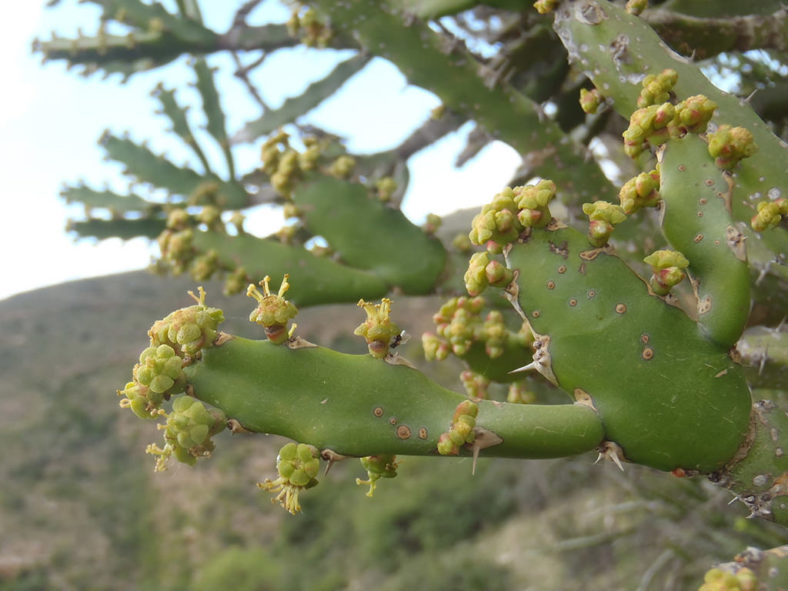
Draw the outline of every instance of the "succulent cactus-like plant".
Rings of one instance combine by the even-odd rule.
[[[765,123],[751,104],[712,85],[699,66],[665,46],[666,37],[681,51],[717,55],[719,40],[683,31],[715,30],[718,23],[693,2],[615,4],[606,0],[560,0],[532,2],[313,1],[295,10],[286,38],[275,24],[250,28],[239,11],[233,35],[214,33],[185,2],[179,16],[136,0],[100,1],[106,20],[120,20],[135,31],[125,50],[114,37],[43,42],[36,46],[48,57],[129,74],[190,52],[209,134],[221,149],[229,178],[214,174],[173,91],[157,87],[156,96],[176,135],[189,145],[204,171],[178,166],[129,139],[107,133],[101,141],[110,158],[125,163],[127,174],[170,193],[166,201],[75,186],[64,191],[66,199],[111,212],[110,219],[88,216],[72,226],[80,235],[159,235],[159,271],[189,272],[199,280],[224,273],[228,292],[244,291],[259,303],[251,318],[264,326],[268,340],[249,340],[220,332],[221,312],[198,301],[155,324],[122,402],[143,418],[164,418],[165,447],[152,452],[191,463],[214,448],[210,439],[223,425],[293,438],[280,454],[277,479],[263,484],[292,513],[299,509],[298,492],[315,485],[319,460],[361,457],[371,494],[379,480],[395,476],[398,458],[406,455],[541,458],[596,452],[622,466],[632,462],[681,476],[704,476],[729,489],[754,515],[788,526],[788,421],[784,398],[787,332],[782,328],[788,279],[788,149],[779,136],[784,112]],[[465,229],[468,238],[448,241],[433,218],[421,229],[398,209],[407,184],[406,158],[469,119],[479,125],[483,142],[500,139],[522,153],[523,164],[511,186],[498,192]],[[371,55],[383,57],[444,102],[440,112],[396,149],[373,155],[350,154],[336,138],[297,122],[364,67]],[[213,51],[281,48],[297,43],[354,49],[357,53],[277,109],[269,109],[234,135],[228,133],[218,91],[204,55]],[[467,366],[466,395],[441,387],[397,355],[406,319],[391,319],[391,298],[446,292],[449,299],[435,316],[436,329],[422,340],[427,358],[459,357]],[[333,302],[359,303],[368,317],[355,331],[366,340],[371,355],[348,355],[312,345],[287,326],[299,307]],[[726,13],[747,20],[748,49],[784,48],[785,30],[766,35],[769,18],[786,16],[726,2]],[[278,236],[258,237],[244,231],[240,211],[258,202],[278,203],[291,223]],[[260,170],[241,178],[235,168],[231,144],[265,137]],[[728,578],[764,577],[757,564],[782,566],[772,552],[744,573],[709,573],[706,588],[722,588]],[[621,178],[609,181],[588,145],[603,137]],[[538,384],[530,370],[567,395],[565,404],[533,403]],[[500,59],[481,58],[469,39],[497,45]],[[494,384],[510,384],[508,402],[490,399]],[[268,277],[284,277],[275,296]]]

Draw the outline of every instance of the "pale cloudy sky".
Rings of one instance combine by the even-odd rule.
[[[57,62],[41,66],[41,57],[30,52],[33,37],[48,38],[53,28],[62,35],[73,34],[80,25],[87,32],[95,29],[98,11],[94,6],[66,0],[56,10],[45,9],[41,0],[14,3],[13,17],[0,20],[0,45],[4,82],[0,101],[0,189],[4,203],[0,248],[6,272],[0,280],[0,299],[17,293],[65,281],[141,268],[147,265],[154,251],[143,239],[130,241],[76,242],[64,230],[68,209],[57,196],[63,183],[84,180],[98,190],[106,184],[121,192],[127,185],[118,165],[105,162],[96,141],[107,127],[118,134],[128,130],[136,140],[148,139],[155,151],[164,151],[178,163],[189,157],[179,142],[163,133],[167,122],[154,114],[156,105],[149,92],[161,81],[182,89],[181,100],[198,105],[184,85],[192,75],[182,62],[133,77],[123,86],[117,77],[103,82],[100,76],[84,79]],[[435,96],[409,85],[394,67],[378,59],[336,97],[312,114],[315,122],[347,137],[351,151],[376,151],[397,145],[439,102]],[[411,183],[404,207],[406,214],[418,223],[429,213],[447,214],[453,210],[483,203],[504,185],[519,161],[515,152],[500,143],[489,147],[461,170],[452,169],[453,160],[463,145],[465,129],[410,160]],[[260,73],[271,81],[262,89],[273,107],[317,78],[338,58],[295,50],[270,58]],[[218,79],[231,133],[259,114],[231,75]],[[226,28],[238,2],[202,4],[218,12],[205,14],[208,22],[219,31]],[[240,171],[249,171],[256,165],[259,143],[236,151]],[[257,13],[258,19],[284,20],[287,14],[268,1],[266,9]],[[258,211],[254,220],[256,228],[271,227],[270,216]],[[230,60],[217,56],[209,60],[229,73]]]

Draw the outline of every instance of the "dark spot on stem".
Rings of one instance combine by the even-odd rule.
[[[403,440],[410,438],[411,434],[411,429],[406,425],[400,425],[396,430],[397,437]]]

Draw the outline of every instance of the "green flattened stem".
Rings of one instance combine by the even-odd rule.
[[[536,333],[545,336],[534,360],[551,369],[559,386],[579,399],[591,399],[604,422],[607,439],[620,445],[627,460],[666,470],[677,468],[710,472],[719,469],[735,455],[748,431],[751,406],[750,394],[741,368],[729,358],[726,347],[711,341],[684,312],[649,293],[645,281],[633,273],[622,260],[604,250],[590,248],[585,236],[572,228],[533,231],[526,241],[515,245],[507,255],[510,268],[519,272],[519,305]]]
[[[365,355],[349,355],[318,347],[292,349],[265,341],[231,338],[220,346],[204,350],[202,360],[183,369],[196,397],[220,409],[250,431],[277,434],[341,454],[360,457],[383,454],[414,455],[437,455],[439,436],[450,428],[456,407],[467,398],[431,381],[417,370],[401,365],[392,365]],[[593,450],[604,436],[602,424],[592,408],[575,404],[549,406],[496,403],[479,401],[475,443],[461,447],[461,455],[472,455],[475,444],[485,456],[536,458],[561,457]]]
[[[296,186],[292,194],[293,202],[301,211],[305,225],[315,234],[325,238],[344,263],[358,269],[368,271],[409,294],[421,294],[431,292],[445,268],[446,253],[439,240],[427,234],[407,219],[402,212],[387,206],[379,200],[370,198],[367,188],[361,184],[321,175],[315,174]]]
[[[698,301],[698,321],[707,330],[710,337],[723,345],[730,347],[737,341],[745,326],[750,310],[750,274],[746,259],[743,236],[729,215],[730,184],[709,155],[707,144],[699,137],[691,134],[680,140],[671,141],[661,154],[661,193],[665,209],[662,220],[663,232],[673,247],[680,251],[689,261],[688,270],[696,290]]]
[[[735,493],[738,499],[748,507],[752,517],[756,516],[775,521],[788,526],[788,456],[785,444],[788,433],[788,415],[771,400],[762,399],[755,402],[753,406],[753,432],[748,442],[749,446],[747,454],[733,462],[721,470],[710,475],[711,480]],[[755,396],[768,395],[769,391],[756,391]]]

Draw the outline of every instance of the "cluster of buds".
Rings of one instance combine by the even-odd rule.
[[[290,18],[286,23],[289,34],[308,47],[325,48],[333,36],[332,30],[321,21],[317,13],[311,8],[302,9],[301,5],[297,5],[291,14]]]
[[[707,126],[716,108],[716,103],[702,95],[695,95],[675,105],[669,102],[651,105],[637,109],[630,118],[629,126],[623,134],[625,152],[632,158],[636,157],[651,145],[656,146],[664,143],[672,138],[682,137],[688,133],[704,133]]]
[[[148,452],[159,456],[156,466],[156,470],[163,470],[169,457],[173,455],[180,461],[193,465],[198,457],[209,455],[214,448],[210,437],[225,428],[226,418],[222,412],[208,411],[201,402],[187,396],[179,396],[173,403],[172,412],[168,413],[160,406],[174,395],[184,392],[187,384],[183,368],[201,355],[202,348],[213,346],[218,336],[218,326],[223,320],[222,310],[205,306],[205,292],[200,286],[199,297],[189,292],[197,304],[173,312],[163,319],[156,322],[149,331],[150,344],[142,353],[133,371],[133,380],[117,393],[124,397],[119,406],[129,408],[140,418],[151,418],[166,417],[166,424],[158,426],[165,431],[165,445],[163,449],[155,445],[148,446]]]
[[[269,176],[272,187],[283,196],[287,197],[291,195],[295,183],[301,175],[301,168],[299,164],[299,155],[297,151],[290,147],[288,134],[280,130],[264,141],[261,150],[262,169]]]
[[[496,260],[491,260],[489,255],[486,251],[473,253],[469,262],[469,266],[464,276],[464,280],[467,291],[472,296],[476,296],[480,294],[490,285],[500,287],[504,287],[512,281],[513,277],[513,272],[500,262]]]
[[[234,295],[242,292],[249,283],[250,279],[245,267],[239,266],[226,277],[223,292],[226,295]]]
[[[341,155],[332,162],[328,171],[330,175],[340,179],[346,179],[350,177],[355,167],[356,162],[354,157],[347,155]]]
[[[555,198],[557,189],[555,184],[549,180],[542,180],[536,184],[516,187],[513,189],[515,202],[519,208],[518,215],[518,219],[525,228],[536,227],[544,227],[548,225],[552,218],[548,206],[549,202]]]
[[[397,188],[397,183],[391,176],[386,176],[379,179],[375,182],[375,187],[379,200],[385,203],[389,201],[394,194]]]
[[[659,171],[655,169],[648,172],[641,173],[626,182],[622,187],[619,193],[619,200],[624,213],[629,215],[644,207],[654,207],[661,201],[661,196],[659,192],[660,180]]]
[[[672,90],[678,79],[678,75],[676,71],[672,69],[666,69],[656,75],[647,75],[642,82],[642,88],[636,104],[641,108],[668,102],[671,97]]]
[[[736,573],[729,572],[720,568],[715,568],[707,571],[704,577],[704,583],[699,587],[698,591],[755,591],[760,588],[757,577],[751,569],[744,567],[738,569]]]
[[[126,397],[121,402],[121,407],[129,407],[138,417],[146,419],[159,417],[159,409],[163,401],[173,395],[184,391],[185,379],[182,368],[183,360],[178,356],[173,348],[167,345],[160,345],[146,348],[139,357],[139,363],[133,368],[133,381],[126,384],[124,390],[119,390],[118,394]]]
[[[458,455],[461,447],[467,444],[473,443],[475,439],[475,434],[476,418],[478,414],[478,405],[470,400],[465,400],[458,405],[455,410],[452,419],[451,426],[449,431],[441,434],[438,441],[437,447],[439,455]]]
[[[179,357],[199,358],[201,349],[213,345],[218,333],[218,326],[224,319],[223,313],[220,309],[207,307],[205,303],[206,292],[200,286],[197,297],[190,291],[189,295],[196,301],[196,305],[174,311],[163,319],[156,321],[148,332],[151,346],[169,345]]]
[[[591,244],[596,247],[603,247],[607,242],[614,229],[614,227],[627,219],[627,215],[621,207],[605,201],[598,201],[591,203],[585,203],[581,206],[583,211],[590,219],[588,237]]]
[[[519,186],[505,189],[494,197],[491,203],[485,205],[472,222],[472,229],[469,235],[471,242],[477,245],[485,245],[490,253],[500,253],[505,245],[515,241],[525,228],[542,227],[548,225],[552,218],[547,204],[556,196],[556,186],[552,181],[543,180],[534,185]]]
[[[378,480],[382,478],[394,478],[397,474],[397,467],[396,456],[392,454],[381,454],[359,458],[363,467],[367,472],[367,480],[363,480],[359,478],[356,479],[356,485],[368,485],[369,489],[365,496],[372,497],[376,488]]]
[[[196,221],[200,224],[204,225],[207,230],[220,232],[224,231],[224,224],[221,219],[221,210],[217,207],[213,205],[205,205],[196,216]]]
[[[251,312],[249,317],[250,321],[258,324],[264,327],[266,336],[273,344],[280,344],[284,342],[291,336],[288,330],[288,323],[296,316],[298,311],[295,305],[283,297],[289,288],[288,275],[285,274],[277,294],[272,294],[270,290],[270,277],[266,275],[260,284],[263,288],[263,293],[253,283],[247,286],[247,296],[254,298],[258,303],[257,307]]]
[[[447,358],[450,352],[457,356],[462,357],[468,352],[475,339],[475,334],[481,323],[479,316],[485,305],[485,300],[481,297],[468,298],[464,297],[451,299],[440,307],[440,311],[433,316],[437,331],[437,336],[430,333],[425,333],[422,340],[426,358],[430,360],[434,359],[443,360]]]
[[[281,448],[277,458],[277,470],[279,475],[277,479],[272,481],[268,479],[256,485],[261,489],[278,494],[271,502],[277,502],[291,514],[297,514],[301,509],[298,498],[300,490],[311,488],[318,483],[316,477],[319,471],[319,457],[318,450],[310,445],[290,442]]]
[[[788,216],[788,198],[781,197],[773,201],[763,201],[757,204],[757,213],[751,220],[751,226],[755,231],[760,232],[775,227],[780,223],[784,216]]]
[[[436,214],[431,213],[427,214],[425,222],[422,228],[426,234],[430,235],[434,235],[441,226],[443,221],[441,217]]]
[[[645,263],[651,266],[653,274],[650,279],[649,283],[652,290],[655,294],[662,296],[666,295],[670,292],[671,288],[681,282],[685,276],[684,269],[688,268],[689,262],[681,252],[669,250],[658,250],[643,259]]]
[[[553,11],[558,4],[558,0],[538,0],[534,3],[534,7],[539,14],[547,14]]]
[[[602,103],[604,99],[600,92],[596,89],[589,90],[584,88],[580,90],[580,97],[579,102],[582,109],[586,114],[595,114]]]
[[[388,354],[392,340],[401,333],[400,328],[390,320],[391,302],[388,298],[383,298],[380,304],[367,303],[363,299],[358,302],[358,306],[364,308],[368,318],[354,330],[354,334],[361,336],[366,340],[370,354],[377,359],[384,359]]]
[[[732,127],[728,125],[722,125],[714,132],[708,135],[708,152],[715,160],[717,167],[724,170],[731,170],[737,165],[739,161],[756,153],[758,148],[750,131],[741,127]]]
[[[530,343],[530,336],[527,330],[513,332],[506,327],[503,314],[496,310],[490,311],[483,319],[481,313],[485,305],[485,299],[479,296],[471,298],[463,297],[453,298],[442,305],[438,313],[433,316],[437,334],[425,333],[421,339],[427,360],[445,360],[450,352],[459,357],[463,357],[470,353],[472,347],[477,344],[483,344],[485,353],[491,360],[500,357],[508,349],[525,349]]]
[[[508,389],[506,402],[516,404],[533,404],[536,400],[536,394],[532,391],[528,390],[522,382],[513,382]]]
[[[161,261],[172,269],[173,274],[181,274],[187,270],[195,256],[195,249],[193,244],[194,234],[191,218],[185,210],[178,208],[169,212],[165,229],[158,237],[157,241],[161,255]]]
[[[491,383],[491,380],[483,375],[470,370],[465,370],[460,375],[460,379],[468,395],[473,398],[478,399],[489,399],[488,389]]]
[[[226,425],[226,416],[219,410],[208,411],[204,405],[197,399],[186,396],[180,396],[173,403],[172,412],[167,415],[166,423],[158,427],[164,430],[165,447],[161,448],[152,443],[146,448],[146,453],[158,456],[155,471],[163,471],[170,456],[174,455],[178,461],[191,465],[196,463],[197,458],[210,455],[214,448],[214,444],[211,437],[224,429]]]
[[[195,281],[206,281],[212,277],[215,273],[221,269],[218,252],[212,249],[204,254],[195,257],[192,261],[189,267],[190,274]]]

